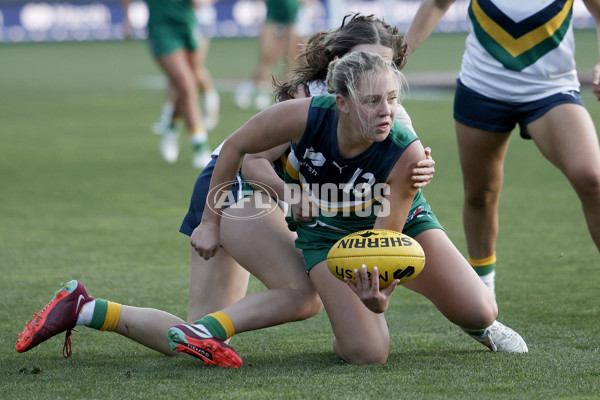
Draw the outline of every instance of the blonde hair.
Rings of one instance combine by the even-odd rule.
[[[327,88],[330,93],[340,94],[344,97],[356,102],[358,90],[363,80],[373,78],[374,74],[379,74],[387,72],[392,74],[396,79],[398,87],[398,96],[401,97],[405,83],[403,75],[394,64],[391,64],[377,54],[362,51],[350,52],[342,58],[333,60],[329,65],[326,81]]]

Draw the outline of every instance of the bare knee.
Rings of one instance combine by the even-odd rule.
[[[294,302],[297,306],[297,308],[295,316],[295,320],[304,320],[312,317],[319,313],[322,309],[323,305],[319,296],[316,291],[306,291],[296,290],[296,298]]]
[[[465,190],[465,197],[464,201],[470,208],[475,209],[484,209],[493,206],[497,203],[499,195],[497,191],[489,189],[481,188],[476,189],[467,187]]]
[[[600,196],[600,171],[599,172],[592,168],[588,169],[580,170],[571,175],[569,179],[578,196],[584,201],[589,198],[598,199]]]
[[[458,325],[465,329],[474,330],[484,329],[490,326],[496,320],[498,313],[498,309],[496,301],[490,293],[489,298],[482,298],[478,303],[473,303],[464,320],[458,323]]]
[[[333,344],[334,352],[339,358],[348,363],[353,364],[384,364],[387,362],[389,351],[389,340],[377,341],[371,341],[374,343],[358,343],[354,342],[341,346],[337,339],[334,337]]]
[[[476,320],[478,324],[477,329],[484,329],[492,325],[496,319],[498,314],[497,306],[492,306],[488,307],[481,310]]]

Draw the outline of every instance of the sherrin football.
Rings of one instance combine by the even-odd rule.
[[[423,249],[417,241],[410,237],[396,231],[381,229],[371,229],[352,233],[338,240],[328,253],[327,261],[328,267],[332,274],[342,281],[347,278],[356,284],[354,277],[354,270],[366,265],[370,280],[373,272],[373,267],[377,266],[379,273],[379,285],[381,289],[390,285],[394,279],[399,279],[402,285],[419,275],[425,265],[425,257]]]

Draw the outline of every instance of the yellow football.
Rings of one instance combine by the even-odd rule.
[[[379,273],[379,287],[384,288],[389,286],[394,279],[399,279],[402,285],[419,275],[425,265],[425,257],[423,249],[417,241],[410,237],[396,231],[381,229],[370,229],[350,234],[337,241],[328,253],[327,262],[329,270],[340,280],[347,278],[356,283],[354,277],[354,270],[366,265],[370,280],[373,272],[373,267],[377,266]]]

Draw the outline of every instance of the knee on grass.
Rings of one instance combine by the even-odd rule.
[[[359,343],[355,342],[345,345],[343,350],[336,338],[333,338],[333,349],[335,354],[342,360],[350,364],[384,364],[387,362],[389,351],[389,342],[373,341],[373,343]]]

